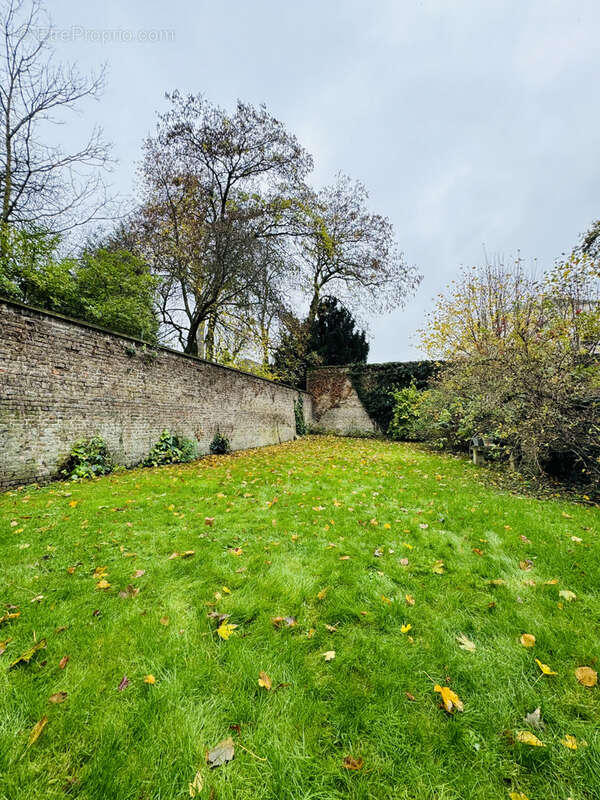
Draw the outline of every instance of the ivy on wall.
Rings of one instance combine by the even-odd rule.
[[[366,411],[384,433],[387,431],[392,418],[394,401],[391,392],[395,389],[400,389],[409,386],[413,380],[420,391],[427,388],[428,381],[435,375],[439,367],[439,362],[428,360],[408,362],[393,362],[382,364],[360,364],[350,365],[348,369],[348,375]]]

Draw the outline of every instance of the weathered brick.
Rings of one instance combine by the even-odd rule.
[[[178,353],[167,348],[152,349],[144,343],[36,309],[0,299],[0,488],[55,478],[75,441],[98,434],[106,440],[118,463],[130,466],[142,460],[164,429],[199,441],[199,453],[206,453],[216,430],[229,437],[234,450],[283,442],[295,437],[294,401],[298,391],[249,374]],[[303,394],[307,423],[312,419],[311,395]]]

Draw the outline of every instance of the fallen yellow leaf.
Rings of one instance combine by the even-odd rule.
[[[572,602],[572,601],[576,600],[576,594],[573,592],[569,590],[561,590],[560,589],[559,594],[560,597],[568,602]]]
[[[547,746],[537,738],[534,734],[529,731],[518,731],[516,736],[517,740],[522,743],[530,746],[541,747]]]
[[[202,773],[198,771],[195,776],[193,782],[189,784],[189,796],[192,798],[199,796],[202,791],[204,785],[204,781]]]
[[[226,640],[230,637],[234,630],[238,627],[236,624],[226,623],[222,623],[217,629],[217,633],[221,639]]]
[[[534,647],[536,642],[536,638],[534,635],[525,633],[521,635],[520,639],[520,643],[521,643],[523,647],[530,648]]]
[[[535,660],[536,662],[543,674],[548,675],[555,675],[558,673],[554,671],[549,667],[549,666],[543,663],[538,659],[536,658]]]
[[[434,687],[434,691],[440,693],[443,703],[444,708],[449,714],[453,714],[456,710],[461,712],[465,709],[462,702],[457,694],[447,686],[441,686],[436,684]]]
[[[588,666],[580,666],[574,672],[579,683],[589,688],[596,686],[598,678],[597,672]]]
[[[259,674],[258,684],[260,688],[265,688],[267,691],[272,689],[272,682],[270,678],[266,672],[262,671]]]
[[[44,729],[48,721],[48,718],[45,714],[36,724],[31,730],[28,743],[31,745],[36,742],[39,737]]]
[[[410,623],[406,624],[406,623],[401,626],[401,633],[403,634],[408,633],[409,630],[411,630],[412,626]]]
[[[573,750],[577,750],[577,746],[578,747],[576,738],[572,735],[568,734],[560,741],[566,748]]]

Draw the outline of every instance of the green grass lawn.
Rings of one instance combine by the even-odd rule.
[[[21,612],[0,628],[0,799],[37,800],[70,797],[100,800],[168,800],[188,797],[196,774],[200,798],[279,800],[329,798],[497,799],[521,792],[530,800],[600,798],[600,687],[586,688],[575,677],[578,666],[596,667],[600,649],[600,510],[557,500],[543,501],[511,495],[485,485],[486,473],[461,460],[435,455],[403,444],[321,437],[175,467],[128,471],[91,482],[24,489],[0,495],[0,615]],[[205,752],[230,736],[234,740],[235,759],[211,770]],[[434,685],[449,686],[464,702],[463,713],[447,714]],[[231,615],[225,623],[237,626],[228,639],[220,638],[212,612]],[[11,663],[44,638],[47,643],[28,662],[10,669]],[[545,728],[533,728],[523,718],[539,706]],[[545,746],[531,746],[518,740],[519,731],[533,732]],[[48,721],[37,740],[29,743],[33,728],[45,716]],[[358,771],[344,768],[347,755],[364,764]],[[524,632],[537,637],[533,649],[519,643]],[[476,646],[473,653],[458,646],[461,633]],[[260,671],[271,677],[271,690],[258,685]],[[543,675],[536,658],[558,674]],[[575,736],[576,750],[564,745],[566,735]],[[59,691],[67,694],[62,703],[48,702]],[[558,593],[565,590],[577,596],[569,602]],[[123,598],[129,584],[140,593]]]

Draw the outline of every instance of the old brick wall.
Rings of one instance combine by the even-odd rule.
[[[313,427],[324,432],[332,432],[344,435],[356,433],[364,434],[377,432],[377,427],[365,409],[349,377],[349,368],[341,366],[329,366],[316,369],[308,373],[307,382],[307,388],[313,399],[313,412],[314,420]]]
[[[164,429],[198,440],[200,453],[206,453],[216,430],[229,437],[234,450],[288,441],[295,437],[294,401],[299,392],[252,375],[196,359],[165,348],[152,349],[135,340],[31,308],[0,300],[0,488],[54,478],[76,440],[98,434],[106,440],[118,463],[130,466],[143,459]],[[313,421],[311,395],[303,394],[306,423]]]

